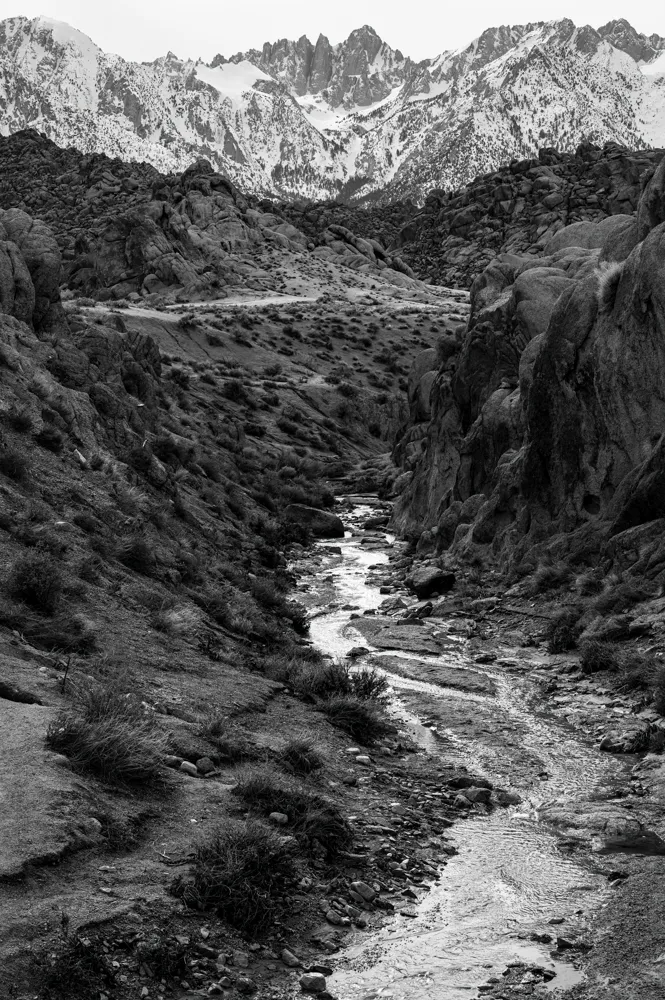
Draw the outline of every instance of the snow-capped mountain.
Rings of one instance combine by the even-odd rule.
[[[306,38],[285,40],[227,58],[219,55],[209,64],[179,59],[171,53],[151,63],[133,63],[103,51],[87,37],[65,24],[44,18],[0,21],[0,135],[31,127],[44,132],[58,144],[151,163],[163,171],[181,170],[202,155],[249,192],[289,198],[371,197],[386,200],[408,197],[421,201],[432,187],[456,187],[510,159],[531,155],[542,145],[572,151],[582,139],[620,142],[630,147],[665,146],[665,38],[638,34],[626,20],[613,21],[600,28],[577,27],[569,20],[490,28],[465,48],[416,63],[382,41],[368,25],[334,46],[322,35],[314,45]]]

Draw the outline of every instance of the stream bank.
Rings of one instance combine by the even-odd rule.
[[[449,612],[434,619],[404,619],[423,603],[396,591],[387,558],[400,547],[376,521],[386,514],[386,506],[367,496],[345,499],[343,517],[350,530],[343,541],[318,546],[320,560],[309,576],[301,573],[301,597],[313,612],[311,639],[326,653],[336,657],[366,649],[357,662],[373,664],[387,673],[391,687],[390,714],[421,748],[420,757],[432,766],[455,765],[507,789],[512,806],[494,809],[479,800],[450,832],[458,853],[445,856],[446,870],[422,892],[415,888],[414,906],[377,930],[352,932],[352,939],[336,957],[328,988],[342,1000],[378,997],[454,1000],[459,997],[566,994],[591,997],[581,970],[593,946],[598,922],[625,882],[625,871],[618,869],[616,853],[633,850],[627,843],[653,819],[639,776],[631,772],[639,759],[600,754],[595,740],[542,696],[562,668],[525,631],[488,628],[483,614],[469,615],[452,599]]]

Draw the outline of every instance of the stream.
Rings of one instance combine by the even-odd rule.
[[[397,915],[379,930],[356,934],[347,948],[336,957],[336,972],[329,980],[329,990],[340,1000],[391,998],[395,1000],[454,1000],[477,997],[478,988],[492,976],[500,976],[510,962],[536,963],[556,974],[546,987],[554,995],[580,981],[583,976],[572,965],[551,958],[551,945],[533,943],[530,934],[548,932],[556,939],[558,924],[571,918],[578,921],[602,904],[608,892],[607,876],[565,854],[556,835],[538,820],[540,807],[553,800],[587,797],[599,785],[619,781],[624,766],[578,739],[565,722],[546,713],[534,701],[535,687],[526,676],[517,676],[494,663],[482,666],[475,661],[467,639],[453,621],[436,620],[447,641],[444,654],[427,656],[382,648],[379,653],[354,627],[353,615],[377,608],[386,598],[374,580],[395,541],[389,534],[363,545],[362,523],[386,508],[370,497],[354,497],[342,516],[348,530],[344,539],[320,543],[315,550],[315,569],[301,578],[301,597],[313,613],[309,636],[322,651],[338,658],[359,644],[373,650],[362,664],[399,655],[400,675],[387,671],[391,689],[390,713],[426,753],[463,766],[520,795],[521,804],[460,820],[450,831],[458,853],[449,860],[440,878],[418,902],[415,919]],[[434,683],[417,678],[416,663],[425,659],[436,666],[469,668],[486,676],[495,685],[495,694],[468,692]]]

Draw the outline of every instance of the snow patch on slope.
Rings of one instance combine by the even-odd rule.
[[[226,63],[213,68],[204,63],[197,63],[195,67],[197,76],[201,80],[211,86],[221,94],[237,104],[241,103],[243,96],[248,92],[253,90],[255,85],[259,81],[272,82],[272,78],[260,70],[247,60],[236,63]]]
[[[660,76],[665,75],[665,50],[651,62],[641,64],[640,67],[641,72],[646,76]]]

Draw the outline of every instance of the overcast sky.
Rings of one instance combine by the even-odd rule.
[[[521,24],[529,21],[569,17],[578,25],[587,23],[597,27],[614,18],[626,17],[639,32],[665,34],[665,5],[657,0],[541,0],[538,4],[525,0],[498,4],[484,0],[448,3],[432,0],[339,0],[325,4],[317,0],[288,0],[284,4],[271,0],[186,0],[113,0],[112,4],[89,0],[0,0],[0,18],[18,15],[35,17],[41,14],[67,22],[90,36],[101,48],[134,60],[151,60],[171,50],[180,57],[211,59],[218,51],[226,56],[285,37],[297,38],[304,34],[314,41],[322,32],[334,43],[342,40],[355,28],[369,23],[387,43],[415,59],[422,59],[467,44],[483,30],[498,23]]]

